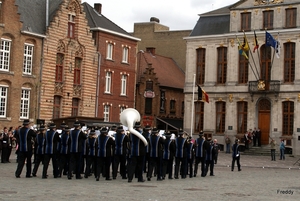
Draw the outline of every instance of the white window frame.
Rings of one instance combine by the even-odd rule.
[[[104,122],[109,122],[110,112],[110,105],[104,105],[104,109],[103,114],[104,118]]]
[[[126,45],[124,48],[123,46],[123,51],[122,62],[125,63],[129,63],[128,60],[129,53],[129,49]]]
[[[0,117],[6,117],[7,107],[8,91],[8,86],[6,86],[0,85]]]
[[[7,72],[9,71],[10,63],[10,54],[11,44],[11,40],[7,39],[1,38],[0,51],[0,70],[3,71],[7,71]]]
[[[111,89],[112,77],[112,72],[108,71],[107,70],[105,77],[105,93],[111,93]]]
[[[31,89],[29,88],[22,88],[21,94],[20,111],[20,119],[27,119],[29,118],[30,102],[30,93]]]
[[[113,52],[114,44],[112,43],[108,43],[107,46],[107,52],[106,59],[112,60],[113,58]]]
[[[121,94],[119,95],[125,96],[126,95],[127,83],[127,75],[123,74],[121,78]]]
[[[34,49],[34,45],[32,44],[25,43],[24,48],[24,53],[23,70],[23,74],[31,75],[32,73],[33,54]]]

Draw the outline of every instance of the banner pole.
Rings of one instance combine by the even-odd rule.
[[[193,123],[194,119],[193,121],[194,113],[194,103],[195,89],[195,84],[196,74],[194,74],[193,81],[193,92],[191,104],[192,104],[191,119],[191,128],[190,135],[192,138],[193,134]]]

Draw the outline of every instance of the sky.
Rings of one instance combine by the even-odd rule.
[[[93,7],[95,3],[102,3],[102,14],[107,18],[128,32],[133,32],[134,23],[149,22],[151,17],[155,17],[159,19],[161,24],[169,27],[170,30],[192,30],[196,24],[199,18],[199,14],[205,13],[226,6],[230,5],[239,1],[240,0],[82,0],[82,3],[86,2]]]

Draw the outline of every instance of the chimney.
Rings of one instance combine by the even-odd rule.
[[[153,47],[147,47],[146,50],[146,52],[148,52],[152,54],[153,55],[155,55],[155,48]]]
[[[151,17],[150,20],[150,22],[155,22],[160,23],[160,20],[159,19],[155,17]]]
[[[94,9],[100,14],[101,14],[102,6],[102,4],[100,3],[94,3]]]

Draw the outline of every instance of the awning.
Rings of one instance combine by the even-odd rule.
[[[172,129],[179,130],[181,128],[183,128],[183,119],[174,119],[164,118],[160,118],[156,117],[156,120],[161,122],[167,125],[165,126],[168,127],[168,126],[172,128],[171,130],[174,130]],[[167,129],[165,130],[170,130],[170,129],[165,128]]]

